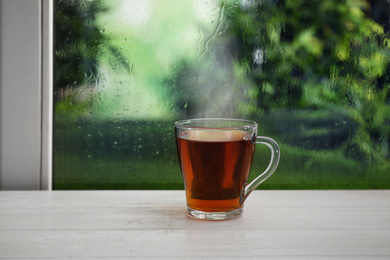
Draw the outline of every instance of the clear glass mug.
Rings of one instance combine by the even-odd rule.
[[[271,137],[257,136],[258,124],[253,121],[237,119],[210,119],[204,118],[179,121],[175,123],[175,135],[181,170],[184,182],[187,202],[187,210],[189,216],[196,219],[215,220],[231,219],[241,215],[243,211],[243,203],[251,192],[274,173],[278,165],[280,157],[279,145]],[[250,183],[247,184],[256,144],[266,144],[271,151],[271,158],[267,169]]]

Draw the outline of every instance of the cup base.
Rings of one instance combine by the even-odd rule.
[[[189,217],[200,220],[224,220],[233,219],[238,217],[243,213],[243,209],[241,208],[236,210],[224,212],[207,212],[195,210],[188,207],[187,206],[187,210]]]

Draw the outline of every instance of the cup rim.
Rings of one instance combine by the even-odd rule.
[[[194,118],[192,119],[188,119],[180,120],[174,123],[174,127],[181,129],[243,129],[254,128],[258,127],[258,124],[254,121],[245,119],[227,118]],[[207,121],[220,121],[220,122],[224,121],[243,122],[242,126],[238,126],[218,127],[195,126],[190,124],[193,123],[200,122],[204,122]]]

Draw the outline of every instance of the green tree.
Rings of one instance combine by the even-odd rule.
[[[54,60],[54,69],[55,71],[54,86],[57,96],[61,96],[66,88],[76,88],[85,83],[89,78],[93,82],[98,66],[98,58],[102,51],[102,46],[107,39],[102,30],[96,22],[96,18],[99,13],[107,11],[107,9],[100,0],[91,1],[83,0],[59,0],[55,1],[54,30],[54,43],[55,47]]]
[[[389,42],[389,38],[382,27],[365,14],[370,8],[366,1],[351,1],[321,0],[303,1],[280,0],[276,1],[264,1],[253,1],[238,10],[232,29],[242,47],[237,55],[238,63],[258,89],[258,106],[265,111],[274,107],[293,109],[300,108],[316,108],[334,106],[347,110],[358,126],[359,130],[347,148],[347,155],[353,146],[368,158],[381,158],[385,151],[376,152],[382,146],[382,142],[389,139],[389,123],[386,118],[390,118]]]

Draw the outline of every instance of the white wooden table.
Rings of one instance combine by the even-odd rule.
[[[95,258],[120,259],[136,258],[159,259],[189,258],[232,259],[242,258],[265,259],[390,259],[390,190],[367,191],[255,191],[246,202],[243,215],[237,219],[217,222],[191,220],[186,215],[184,191],[0,191],[0,259],[50,259],[60,258],[91,259]]]

